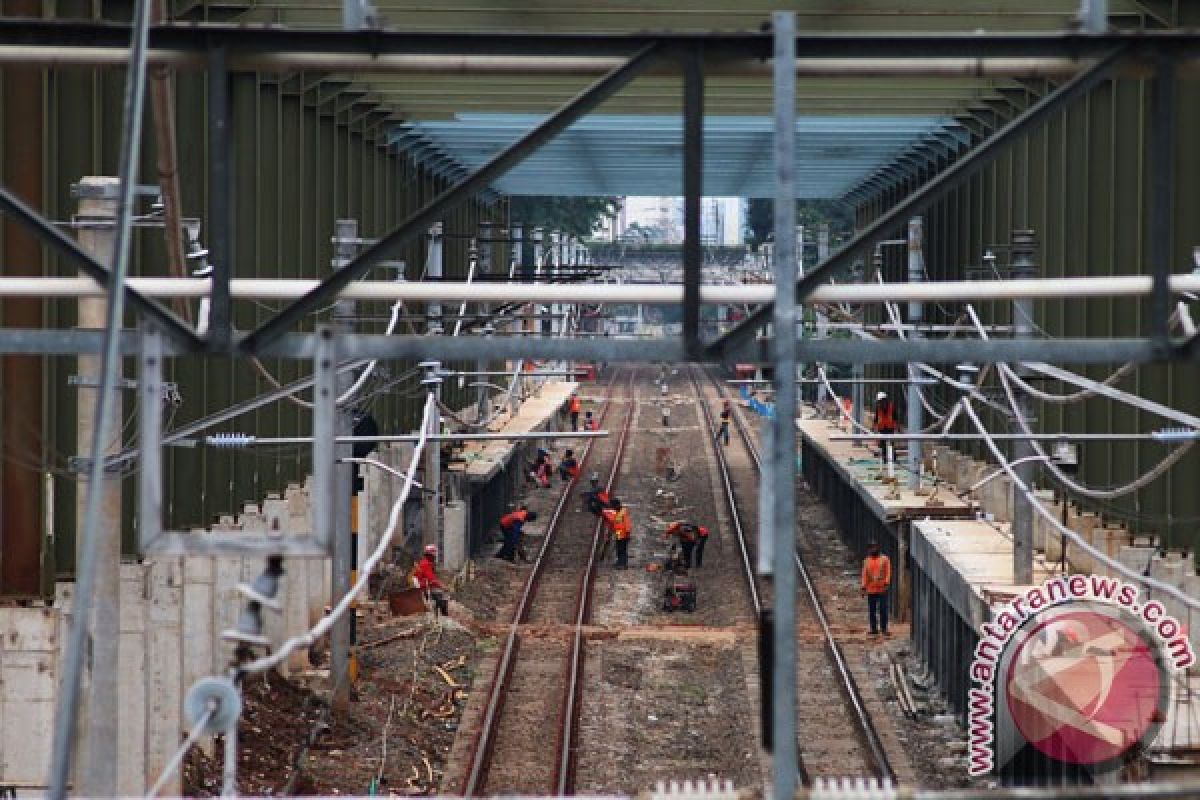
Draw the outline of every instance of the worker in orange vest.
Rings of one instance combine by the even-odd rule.
[[[892,578],[892,566],[889,557],[881,553],[877,542],[871,542],[868,547],[868,556],[864,559],[861,577],[861,592],[867,598],[870,635],[874,636],[880,633],[885,637],[889,637],[888,626],[888,594]]]
[[[514,563],[518,554],[521,550],[521,539],[524,523],[537,520],[537,512],[529,511],[525,505],[522,505],[515,510],[503,516],[499,522],[503,538],[502,548],[497,552],[496,557]]]
[[[577,392],[572,392],[570,398],[568,407],[571,423],[571,429],[573,432],[578,430],[579,417],[582,410],[582,404]]]
[[[423,551],[423,556],[417,563],[412,572],[412,578],[417,588],[422,591],[434,606],[437,612],[444,616],[448,616],[448,602],[445,596],[445,588],[439,579],[436,572],[436,562],[438,550],[436,545],[431,544],[426,546]]]
[[[693,523],[682,521],[675,521],[668,526],[663,537],[665,541],[673,536],[678,538],[684,567],[691,569],[693,562],[693,556],[695,556],[696,566],[701,566],[702,558],[702,541],[706,541],[708,536],[707,528]]]
[[[623,570],[628,568],[628,546],[633,527],[628,509],[624,508],[618,498],[612,498],[611,507],[602,512],[602,518],[616,543],[616,558],[614,568]]]
[[[884,391],[877,392],[874,408],[874,431],[879,434],[895,434],[897,430],[897,425],[896,421],[897,415],[895,403]],[[886,443],[883,439],[879,441],[881,451],[886,449]]]

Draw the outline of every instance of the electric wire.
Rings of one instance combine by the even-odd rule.
[[[963,409],[983,439],[996,461],[1006,472],[1015,490],[1023,495],[1035,511],[1047,521],[1060,534],[1100,563],[1129,580],[1160,592],[1180,602],[1191,611],[1200,610],[1200,598],[1194,598],[1172,585],[1133,570],[1095,547],[1078,533],[1062,524],[1057,518],[1034,494],[1031,488],[1024,483],[1010,464],[973,407],[970,398],[964,397],[962,401]]]
[[[318,639],[327,634],[341,617],[345,615],[357,597],[365,589],[373,571],[386,554],[402,517],[404,506],[413,486],[415,474],[428,441],[431,420],[436,407],[433,392],[427,396],[418,440],[415,442],[401,492],[392,507],[386,528],[375,550],[360,568],[355,582],[332,610],[307,632],[290,638],[276,651],[238,668],[239,673],[244,674],[260,672],[273,668],[282,662],[298,648],[312,646]]]
[[[156,797],[158,793],[166,782],[180,767],[186,755],[197,742],[204,736],[208,724],[218,709],[211,703],[201,719],[194,724],[187,738],[175,752],[165,766],[157,779],[144,795],[147,799]]]

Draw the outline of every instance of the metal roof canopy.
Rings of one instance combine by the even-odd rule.
[[[504,194],[584,196],[619,195],[682,196],[683,121],[681,115],[594,115],[581,119],[494,184]],[[873,171],[894,160],[901,151],[918,141],[953,126],[954,119],[938,116],[843,116],[801,117],[796,120],[797,197],[804,198],[838,198]],[[707,116],[704,121],[704,194],[711,196],[770,197],[774,191],[774,173],[771,159],[772,119],[765,116]],[[540,115],[480,113],[456,115],[455,119],[415,122],[396,127],[392,140],[401,147],[413,135],[436,143],[441,152],[470,169],[475,169],[543,119]]]

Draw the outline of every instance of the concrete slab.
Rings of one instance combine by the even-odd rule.
[[[494,432],[511,433],[524,433],[554,429],[559,414],[571,394],[580,384],[573,382],[553,381],[543,385],[536,394],[525,401],[515,415],[503,414],[487,429]],[[488,441],[484,442],[468,442],[462,452],[465,462],[449,465],[448,471],[464,473],[471,482],[486,482],[511,460],[517,445],[511,441]]]

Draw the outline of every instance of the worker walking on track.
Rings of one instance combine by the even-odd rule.
[[[582,411],[582,404],[577,392],[572,392],[569,401],[568,407],[571,424],[571,429],[573,432],[578,431],[579,418]]]
[[[730,402],[726,400],[720,413],[720,424],[714,440],[722,443],[728,447],[730,440],[730,427],[732,410]]]
[[[524,504],[517,509],[503,516],[499,522],[503,538],[502,548],[497,552],[496,557],[514,563],[519,552],[523,560],[527,560],[521,547],[521,539],[524,523],[537,520],[537,513],[528,510]]]
[[[870,632],[872,636],[882,633],[884,637],[890,636],[888,629],[888,594],[892,577],[891,561],[887,555],[881,554],[879,544],[872,541],[868,547],[868,554],[864,561],[861,576],[861,591],[868,601],[868,613]]]
[[[676,521],[669,524],[663,536],[664,540],[668,540],[672,537],[676,537],[679,543],[684,567],[690,569],[693,564],[693,557],[696,553],[697,545],[700,539],[700,530],[705,530],[705,538],[707,538],[707,530],[693,523],[682,521]],[[699,566],[699,557],[696,565]]]
[[[423,551],[423,557],[418,561],[413,570],[412,577],[414,583],[425,595],[428,603],[432,604],[439,615],[448,616],[448,601],[445,595],[445,588],[436,574],[437,545],[426,545]]]
[[[628,546],[633,527],[628,509],[623,507],[620,500],[614,497],[611,502],[611,507],[602,512],[602,518],[616,544],[616,559],[613,567],[623,570],[628,568]]]

